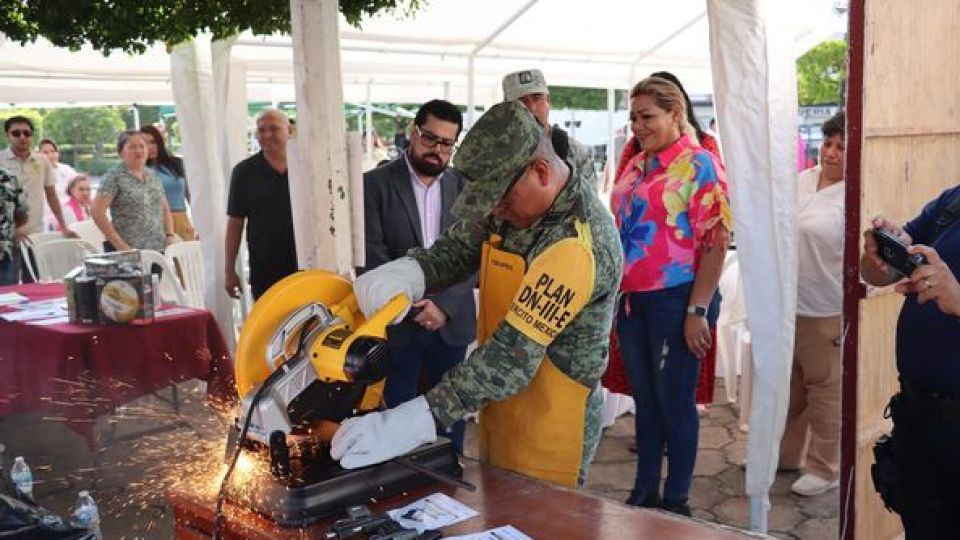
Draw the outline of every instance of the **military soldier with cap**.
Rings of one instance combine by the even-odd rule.
[[[543,74],[540,70],[532,69],[510,73],[503,77],[502,82],[504,101],[519,101],[525,105],[543,126],[550,129],[554,132],[563,130],[557,127],[551,127],[549,117],[551,104],[549,90]],[[598,187],[594,164],[589,151],[586,146],[572,138],[565,138],[570,150],[562,149],[557,145],[556,151],[564,158],[569,157],[574,166],[588,175],[591,187],[596,191]]]
[[[453,161],[467,182],[452,211],[460,219],[428,249],[417,249],[360,277],[353,286],[362,310],[370,315],[398,293],[417,301],[425,292],[442,289],[479,270],[480,288],[479,347],[427,394],[388,410],[346,420],[332,441],[331,455],[349,469],[389,460],[436,438],[436,425],[449,426],[471,412],[480,411],[480,458],[494,465],[563,486],[582,486],[599,440],[601,399],[599,382],[607,361],[608,334],[624,259],[615,225],[590,186],[590,175],[558,157],[545,130],[528,110],[514,100],[493,106],[468,133]]]

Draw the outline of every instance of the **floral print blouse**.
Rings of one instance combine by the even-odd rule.
[[[683,135],[673,144],[651,158],[648,171],[644,171],[646,153],[642,152],[632,159],[614,186],[611,206],[619,231],[625,259],[621,290],[628,292],[657,291],[694,281],[699,261],[698,251],[714,241],[719,225],[732,232],[732,215],[729,204],[725,172],[718,158]]]

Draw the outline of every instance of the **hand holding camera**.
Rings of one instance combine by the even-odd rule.
[[[861,261],[861,269],[864,279],[871,284],[881,286],[890,284],[904,277],[909,278],[897,285],[895,290],[903,294],[916,294],[918,303],[923,304],[932,300],[942,312],[949,315],[960,316],[960,284],[949,267],[943,261],[935,249],[924,245],[911,245],[912,239],[902,228],[880,216],[872,220],[873,227],[864,231],[864,252]]]
[[[882,227],[875,227],[871,232],[877,247],[877,254],[883,262],[896,271],[903,277],[911,277],[918,267],[928,262],[925,256],[921,253],[912,253],[908,252],[909,244],[898,235]]]
[[[948,315],[960,317],[960,285],[951,270],[941,258],[935,249],[922,245],[913,245],[908,248],[908,252],[911,256],[922,255],[926,262],[915,270],[908,280],[897,285],[895,290],[903,294],[916,294],[918,303],[923,304],[932,300],[942,312]]]

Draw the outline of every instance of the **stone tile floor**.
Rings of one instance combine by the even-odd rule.
[[[711,406],[707,415],[702,417],[698,456],[692,485],[690,502],[694,517],[743,529],[749,526],[749,511],[748,500],[744,494],[745,470],[742,466],[746,451],[747,435],[739,430],[734,405],[717,403]],[[807,540],[836,538],[838,529],[839,490],[833,490],[817,497],[801,497],[790,493],[790,485],[799,477],[798,473],[778,473],[771,490],[770,534],[776,538]],[[637,456],[629,452],[628,447],[633,438],[633,416],[625,415],[605,431],[586,486],[589,492],[623,502],[632,488]]]
[[[171,539],[174,519],[163,498],[163,490],[173,482],[190,482],[192,472],[183,464],[196,463],[198,454],[211,459],[221,454],[228,420],[211,412],[204,404],[202,388],[191,382],[181,385],[184,415],[193,429],[180,428],[160,434],[111,444],[100,456],[101,472],[94,472],[96,455],[82,438],[59,423],[34,414],[0,417],[0,442],[6,445],[5,465],[9,466],[15,455],[24,455],[35,471],[35,493],[43,506],[65,516],[73,505],[78,489],[87,489],[96,478],[94,494],[101,509],[105,539]],[[748,525],[748,506],[744,491],[744,469],[740,466],[745,452],[746,436],[738,430],[734,406],[716,403],[702,420],[698,460],[691,495],[691,505],[697,518],[742,528]],[[798,474],[779,473],[771,491],[770,534],[779,539],[824,539],[837,537],[838,490],[817,497],[805,498],[790,494],[789,487]],[[620,502],[627,498],[635,472],[635,455],[627,450],[633,435],[633,417],[623,416],[605,432],[585,490]],[[167,406],[153,397],[145,397],[125,409],[121,417],[99,419],[98,433],[107,433],[111,422],[117,427],[117,437],[171,420]],[[467,449],[475,444],[473,429],[468,431]]]

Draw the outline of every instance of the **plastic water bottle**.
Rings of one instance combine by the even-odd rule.
[[[94,532],[96,540],[102,540],[102,534],[100,528],[100,519],[98,509],[94,500],[90,495],[88,491],[84,490],[79,492],[75,509],[73,515],[72,524],[77,527],[81,527],[89,529]]]
[[[10,477],[19,492],[27,496],[32,498],[33,482],[32,472],[22,456],[17,456],[10,472]]]

